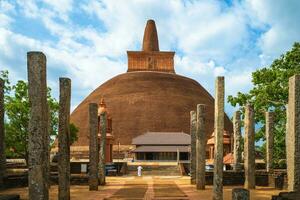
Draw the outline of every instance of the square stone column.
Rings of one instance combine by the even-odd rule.
[[[59,184],[58,191],[58,200],[70,200],[70,124],[69,126],[70,120],[70,113],[71,91],[71,80],[67,78],[59,78],[60,85],[59,108],[59,121],[58,144],[58,155],[59,153],[58,162],[58,180]]]
[[[248,103],[245,107],[245,119],[244,123],[245,129],[244,152],[244,160],[245,178],[245,182],[244,187],[247,189],[255,189],[255,136],[255,130],[254,111],[253,106],[249,104]]]
[[[288,190],[291,191],[300,192],[300,75],[293,75],[289,80],[289,86],[288,109],[288,113],[287,118],[288,122],[286,140],[287,173],[288,177]]]
[[[241,140],[242,136],[241,135],[241,115],[239,111],[235,111],[237,112],[234,112],[233,119],[234,134],[233,143],[233,154],[234,158],[233,169],[235,171],[241,171],[242,167],[241,168],[242,158],[242,153],[241,144],[242,146]]]
[[[104,185],[106,184],[105,171],[105,167],[106,161],[105,163],[106,147],[106,134],[107,118],[107,114],[106,112],[102,112],[101,114],[100,112],[100,137],[101,135],[100,142],[100,150],[99,167],[99,181],[100,185]]]
[[[98,105],[95,103],[90,103],[89,106],[89,132],[90,130],[89,139],[89,190],[98,190],[98,182],[99,184],[98,175],[98,165],[99,159],[98,140]]]
[[[4,80],[0,79],[0,190],[3,185],[4,187],[4,179],[6,172],[6,165],[5,146],[5,141],[4,143],[5,136],[4,117],[5,110],[4,109],[4,87],[5,85]]]
[[[265,113],[266,121],[266,129],[265,127],[266,135],[266,165],[267,173],[268,171],[271,175],[274,171],[273,162],[273,157],[274,139],[274,112],[267,112]]]
[[[29,199],[32,200],[48,200],[49,196],[48,189],[49,185],[47,181],[48,180],[49,172],[47,168],[49,160],[48,159],[49,143],[48,118],[49,116],[47,98],[46,66],[46,56],[41,52],[28,52],[27,55],[28,84],[28,92],[29,98],[30,110],[28,142],[28,150],[29,154],[28,161],[28,177]]]
[[[191,111],[190,114],[190,126],[191,144],[191,163],[190,168],[191,180],[191,184],[195,184],[196,182],[196,120],[196,113],[195,111]]]
[[[206,154],[206,141],[205,122],[205,105],[201,104],[197,104],[197,117],[196,136],[196,182],[196,186],[198,190],[204,190],[205,188],[205,174]]]
[[[213,199],[216,200],[222,200],[223,198],[223,145],[224,123],[224,77],[217,77],[215,87],[215,103],[214,124],[215,143],[214,146],[214,168],[213,189]]]

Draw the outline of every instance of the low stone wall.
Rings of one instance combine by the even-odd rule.
[[[299,200],[300,196],[300,193],[292,192],[282,192],[277,196],[272,196],[272,200]]]
[[[224,171],[223,176],[223,184],[226,185],[243,185],[244,183],[244,172]],[[28,185],[28,178],[27,174],[24,174],[20,175],[10,175],[4,180],[5,182],[5,188],[22,187],[24,187]],[[88,185],[88,175],[85,173],[81,174],[72,174],[71,177],[71,184],[74,185]],[[257,186],[268,186],[268,175],[266,171],[256,171],[256,177],[255,181]],[[213,172],[206,172],[206,185],[212,185],[213,183]],[[57,184],[58,180],[58,178],[57,173],[52,173],[51,176],[51,184]],[[283,180],[283,189],[285,189],[287,183],[286,179],[286,175],[285,173],[281,173],[282,175],[281,179]],[[277,178],[280,174],[274,174]]]
[[[20,175],[10,175],[6,177],[5,176],[4,183],[4,189],[9,188],[23,187],[27,187],[28,185],[28,174],[22,174]]]
[[[244,172],[225,171],[223,173],[223,185],[243,185],[245,180]],[[268,175],[269,174],[265,173],[256,172],[255,182],[257,186],[268,186]],[[208,185],[212,185],[213,183],[213,172],[206,172],[206,176],[205,177],[207,186]]]
[[[10,175],[4,179],[4,189],[11,188],[23,187],[27,187],[28,185],[28,174],[24,174],[22,175]],[[75,174],[71,175],[71,185],[88,185],[88,176],[85,174]],[[50,182],[51,180],[51,185],[54,185],[58,184],[58,174],[52,174],[51,177]]]

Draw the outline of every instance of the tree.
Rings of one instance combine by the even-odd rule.
[[[28,133],[29,113],[30,109],[28,93],[28,83],[20,79],[15,85],[11,86],[8,77],[8,71],[1,71],[0,77],[5,80],[6,85],[5,94],[5,105],[6,117],[7,119],[5,123],[6,132],[6,136],[5,140],[6,144],[6,152],[9,157],[19,157],[24,158],[27,163],[28,155]],[[58,131],[58,115],[59,105],[55,98],[51,97],[51,90],[52,89],[48,88],[47,97],[50,115],[50,128],[49,132],[50,136],[50,145],[52,145],[57,135]],[[74,124],[70,124],[71,142],[77,141],[77,136],[78,128]]]
[[[261,140],[265,142],[265,111],[274,111],[275,115],[274,150],[274,161],[276,162],[285,157],[285,144],[286,122],[286,105],[288,102],[288,81],[290,77],[296,74],[300,74],[300,43],[295,43],[291,50],[280,56],[280,58],[274,60],[271,65],[258,70],[252,73],[252,78],[253,88],[247,93],[238,92],[237,97],[228,96],[228,102],[234,107],[238,105],[240,106],[240,111],[244,114],[243,106],[247,103],[253,104],[255,111],[255,122],[261,126],[255,136],[257,141]],[[263,144],[262,148],[264,148]]]
[[[78,140],[78,135],[77,134],[79,130],[78,127],[77,127],[72,123],[70,123],[70,141],[71,139],[70,144],[72,144],[76,141]]]

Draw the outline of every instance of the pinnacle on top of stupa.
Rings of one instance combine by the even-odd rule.
[[[144,33],[143,42],[142,51],[159,51],[159,45],[157,31],[155,23],[155,21],[151,19],[150,18],[147,22]]]

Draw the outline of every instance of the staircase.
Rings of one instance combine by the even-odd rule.
[[[137,168],[138,166],[142,166],[143,167],[142,171],[142,175],[145,176],[181,176],[181,172],[180,168],[177,164],[175,165],[170,163],[170,165],[164,163],[162,166],[160,163],[153,163],[151,164],[147,163],[143,163],[135,164],[137,163],[131,164],[133,163],[128,163],[128,175],[138,176],[137,175]]]

